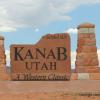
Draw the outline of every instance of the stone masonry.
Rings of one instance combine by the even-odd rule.
[[[85,23],[78,26],[78,36],[77,51],[76,49],[77,53],[76,59],[75,66],[76,64],[75,72],[80,73],[94,73],[99,72],[99,66],[98,68],[99,64],[97,50],[96,44],[95,29],[95,25],[89,23]]]
[[[3,80],[7,80],[8,78],[8,76],[6,70],[6,58],[4,46],[4,37],[2,36],[0,36],[0,81]]]

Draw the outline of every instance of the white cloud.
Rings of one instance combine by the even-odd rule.
[[[96,52],[98,52],[98,56],[99,62],[99,68],[100,66],[100,49]]]
[[[70,34],[77,34],[78,31],[77,28],[69,28],[66,32]]]
[[[67,14],[78,7],[82,5],[88,5],[93,4],[100,3],[100,0],[0,0],[0,26],[2,26],[1,31],[13,31],[17,29],[19,27],[40,27],[41,25],[45,25],[54,21],[59,20],[71,20],[71,17]]]
[[[71,54],[71,68],[74,69],[75,67],[76,55],[76,51],[72,51]]]
[[[39,32],[39,29],[37,28],[33,31],[38,32]]]
[[[6,65],[9,66],[10,66],[10,51],[8,50],[5,51],[6,57]]]
[[[0,28],[0,32],[10,32],[13,31],[11,32],[16,31],[16,28],[12,27],[2,26]]]

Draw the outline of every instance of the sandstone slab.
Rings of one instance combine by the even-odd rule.
[[[78,73],[78,80],[85,80],[83,79],[88,80],[89,78],[89,73]]]
[[[68,34],[67,33],[65,34],[49,34],[43,37],[37,44],[33,45],[12,45],[10,49],[11,55],[11,74],[12,80],[31,80],[69,80],[70,78],[71,61],[70,60],[70,38]]]

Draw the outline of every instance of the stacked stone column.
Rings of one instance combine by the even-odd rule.
[[[6,63],[5,51],[4,46],[4,37],[0,36],[0,66],[3,65],[7,64]]]
[[[94,30],[95,26],[95,25],[87,23],[85,23],[78,26],[78,35],[77,50],[76,50],[77,52],[75,65],[76,65],[75,71],[78,73],[94,73],[99,72],[99,66],[98,68],[99,64],[97,50],[96,43],[96,39]]]
[[[6,58],[4,46],[4,37],[0,36],[0,80],[4,80],[8,79],[8,76],[6,70]]]

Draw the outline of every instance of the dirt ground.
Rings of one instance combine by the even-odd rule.
[[[75,81],[0,81],[0,100],[85,100],[83,99],[90,100],[100,100],[100,80],[75,80],[77,81],[73,80]]]

